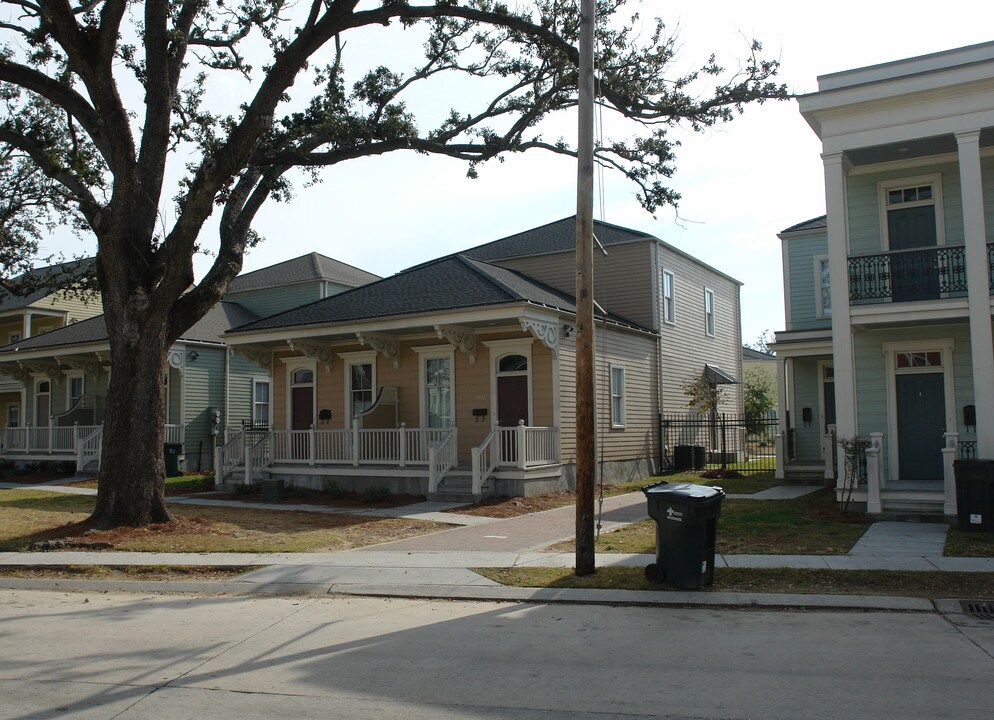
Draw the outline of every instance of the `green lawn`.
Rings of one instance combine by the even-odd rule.
[[[717,553],[722,554],[808,554],[831,555],[846,554],[870,524],[862,515],[840,518],[832,489],[827,488],[794,500],[749,500],[725,499],[722,503],[717,532]],[[650,519],[601,535],[597,542],[596,551],[608,553],[656,553],[656,522]],[[576,546],[570,541],[553,545],[555,551],[571,551]]]
[[[951,557],[994,557],[994,533],[965,532],[951,527],[947,535],[944,555]]]
[[[704,592],[751,592],[807,594],[887,595],[935,599],[952,597],[968,599],[994,597],[994,573],[883,571],[844,571],[800,569],[715,568],[714,586],[703,588]],[[581,588],[641,590],[674,590],[673,586],[652,584],[645,579],[643,568],[600,568],[594,574],[581,577],[575,575],[572,568],[515,567],[511,568],[474,568],[475,572],[502,584],[516,587]]]

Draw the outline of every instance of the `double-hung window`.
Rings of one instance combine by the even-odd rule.
[[[252,396],[252,422],[254,426],[268,427],[270,421],[270,384],[269,380],[253,379]]]
[[[624,366],[611,364],[610,367],[610,400],[611,420],[612,428],[624,428],[626,424],[626,404],[625,381],[625,370]]]
[[[706,335],[713,337],[715,334],[715,316],[714,293],[711,289],[705,288],[704,293],[704,301],[705,329]]]
[[[671,324],[675,323],[675,280],[674,275],[671,271],[665,270],[662,273],[662,298],[663,322]]]

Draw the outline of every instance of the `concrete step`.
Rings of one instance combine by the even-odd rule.
[[[450,502],[478,502],[484,498],[494,496],[495,492],[493,478],[489,478],[484,482],[481,495],[474,495],[472,491],[472,475],[460,473],[444,477],[435,493],[429,494],[428,500]]]
[[[935,499],[898,499],[882,500],[882,506],[881,519],[909,522],[945,522],[945,516],[943,512],[944,506],[944,500],[941,496]]]

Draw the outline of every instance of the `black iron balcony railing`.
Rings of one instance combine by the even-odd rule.
[[[965,296],[967,289],[965,250],[964,246],[936,246],[927,248],[896,251],[871,255],[853,256],[848,259],[850,304],[863,304],[877,302],[903,302]],[[988,245],[989,264],[994,255]]]

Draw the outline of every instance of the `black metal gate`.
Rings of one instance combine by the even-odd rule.
[[[664,415],[661,421],[661,434],[664,457],[662,465],[665,471],[672,472],[695,470],[720,469],[735,470],[744,474],[773,473],[776,462],[774,440],[778,427],[777,413],[773,412],[755,416],[723,414],[700,415],[696,414]]]

